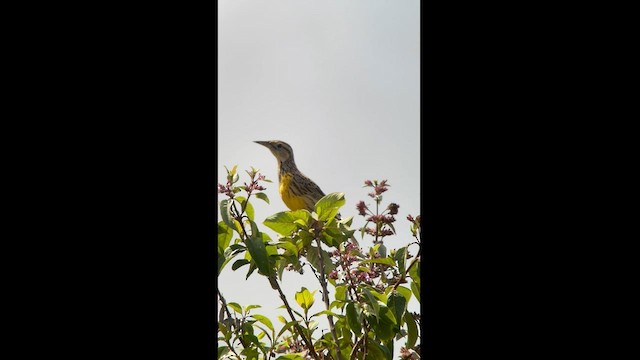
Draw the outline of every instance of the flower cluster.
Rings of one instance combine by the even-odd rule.
[[[234,197],[234,190],[231,181],[227,181],[226,185],[218,184],[218,193],[221,193],[226,195],[227,197],[232,198]]]
[[[388,265],[374,263],[367,265],[367,267],[360,265],[359,261],[366,259],[362,254],[359,246],[352,242],[348,242],[343,251],[336,249],[331,253],[332,259],[338,270],[331,271],[328,275],[329,278],[335,280],[346,280],[346,282],[351,282],[352,285],[356,283],[364,283],[377,287],[384,292],[384,284],[375,285],[374,280],[379,278],[389,269]],[[369,257],[371,258],[381,258],[380,252],[376,252]],[[341,274],[345,277],[340,276]]]
[[[261,191],[267,189],[257,183],[260,181],[266,180],[266,177],[258,172],[258,170],[252,168],[252,170],[250,171],[246,171],[249,176],[250,176],[251,180],[250,184],[248,186],[246,182],[244,184],[244,189],[248,194],[252,194],[250,193],[255,190]],[[257,179],[256,177],[257,174]]]
[[[374,191],[368,195],[376,200],[376,214],[362,201],[359,201],[356,205],[359,215],[364,216],[370,215],[366,218],[367,224],[371,223],[375,224],[375,227],[367,227],[365,224],[363,231],[369,235],[375,237],[374,243],[382,242],[382,240],[385,236],[389,236],[395,233],[392,223],[396,220],[394,216],[398,214],[399,205],[395,203],[390,203],[382,213],[377,212],[382,198],[381,194],[388,190],[387,180],[377,181],[365,180],[365,187],[372,187]]]
[[[225,185],[218,183],[218,193],[224,194],[230,198],[234,198],[234,194],[242,190],[246,191],[249,196],[254,191],[259,191],[266,190],[266,188],[259,184],[259,181],[263,181],[270,182],[266,177],[258,172],[258,170],[252,168],[252,171],[246,171],[251,178],[251,180],[248,185],[245,181],[243,186],[232,186],[237,182],[239,178],[238,174],[236,174],[236,166],[230,172],[227,168],[227,181]]]
[[[369,180],[365,180],[365,187],[371,187],[375,190],[373,192],[368,194],[369,196],[373,198],[377,201],[381,200],[381,194],[387,191],[387,187],[391,185],[386,184],[387,180],[382,180],[379,184],[377,180],[375,180],[373,182]]]

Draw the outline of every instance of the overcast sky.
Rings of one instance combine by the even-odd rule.
[[[358,216],[354,205],[361,200],[375,206],[374,200],[366,196],[370,189],[361,187],[365,179],[387,179],[390,187],[383,197],[383,207],[392,201],[400,205],[395,226],[398,233],[384,242],[388,248],[400,248],[412,241],[406,216],[420,214],[419,130],[420,126],[419,80],[420,68],[419,0],[219,0],[218,69],[218,182],[224,183],[225,166],[238,165],[242,182],[247,180],[245,170],[253,166],[275,182],[266,185],[271,205],[254,199],[255,216],[261,229],[275,239],[277,235],[261,223],[268,216],[287,209],[278,194],[277,162],[268,149],[252,142],[256,140],[283,140],[292,146],[298,168],[317,183],[325,193],[345,192],[346,204],[340,211],[344,217],[354,215],[354,229],[364,225],[364,217]],[[263,308],[251,310],[275,320],[273,326],[281,327],[275,315],[286,315],[276,291],[272,290],[266,279],[255,273],[246,281],[247,266],[233,272],[229,263],[219,278],[219,287],[226,300],[244,305],[259,304]],[[312,291],[321,287],[312,273],[308,271],[303,274],[284,272],[283,290],[290,299],[303,285]],[[312,312],[324,310],[319,291]],[[419,312],[419,304],[413,297],[408,309]],[[395,347],[396,354],[407,338],[398,341]],[[360,243],[367,249],[372,243],[366,238]],[[320,328],[329,328],[325,320],[320,323]],[[417,247],[412,245],[410,252],[415,255]]]

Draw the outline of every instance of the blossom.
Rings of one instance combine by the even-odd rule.
[[[398,211],[399,205],[394,203],[390,203],[387,208],[389,210],[389,214],[392,215],[394,215],[398,213]]]
[[[332,270],[328,276],[330,276],[328,277],[335,280],[338,279],[338,274],[336,270],[333,270],[333,272]]]
[[[387,228],[385,228],[381,230],[381,236],[389,236],[394,234],[392,230]]]

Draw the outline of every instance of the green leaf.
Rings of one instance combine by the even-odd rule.
[[[383,244],[382,243],[378,250],[379,254],[380,254],[381,258],[386,258],[387,256],[387,249],[385,245]]]
[[[420,301],[420,287],[415,282],[411,282],[411,289],[414,295],[418,301],[419,303]]]
[[[234,271],[243,266],[247,264],[250,264],[250,261],[245,259],[240,259],[236,261],[235,261],[233,265],[232,266],[232,270],[234,270]]]
[[[219,359],[223,356],[229,352],[229,348],[226,346],[219,346],[218,348],[217,355],[217,359]]]
[[[398,268],[400,272],[401,276],[404,276],[406,270],[405,265],[406,267],[406,261],[407,247],[402,247],[396,251],[394,258],[398,264]]]
[[[251,317],[252,317],[265,325],[271,330],[274,331],[274,328],[270,320],[266,317],[262,315],[256,314],[252,314]]]
[[[406,346],[407,349],[412,348],[413,348],[416,342],[417,338],[417,332],[418,334],[417,326],[415,320],[412,315],[408,312],[405,312],[404,317],[404,319],[407,325],[407,329],[408,335]]]
[[[359,305],[357,310],[355,302],[349,302],[346,307],[346,314],[347,324],[357,337],[362,332],[361,323],[361,318],[359,312]]]
[[[402,327],[403,316],[406,310],[407,301],[404,296],[396,292],[391,294],[390,295],[387,302],[387,305],[396,320],[399,327]]]
[[[365,230],[367,227],[369,223],[369,222],[368,220],[362,228],[360,228],[361,238],[362,239],[364,238]]]
[[[232,203],[232,200],[228,199],[224,199],[220,201],[220,209],[221,217],[224,223],[228,226],[233,229],[237,228],[236,227],[232,220],[231,212],[230,211],[230,207]]]
[[[354,231],[348,230],[350,231],[338,229],[333,227],[325,227],[324,231],[321,234],[323,242],[330,246],[337,247],[342,243],[346,241],[350,238]]]
[[[279,356],[276,360],[305,360],[304,357],[299,354],[295,353],[297,354],[288,354]]]
[[[222,253],[218,252],[217,262],[218,268],[218,275],[220,275],[221,271],[226,264],[227,262],[227,260],[224,254],[225,253]]]
[[[281,315],[278,315],[277,317],[279,321],[283,323],[284,324],[288,323],[287,322],[285,318]]]
[[[275,339],[277,339],[286,331],[290,329],[293,325],[297,323],[297,321],[288,321],[279,332]]]
[[[255,348],[251,347],[248,347],[243,349],[240,353],[241,355],[245,355],[246,356],[246,360],[257,360],[258,358],[258,352]],[[259,347],[259,341],[255,335],[244,335],[243,338],[245,343],[249,344],[252,342],[256,343]]]
[[[322,221],[327,221],[334,218],[338,212],[340,207],[344,205],[346,201],[344,197],[344,193],[338,192],[334,192],[326,195],[317,202],[315,206],[315,211],[318,215],[318,219]]]
[[[394,266],[396,265],[393,259],[388,257],[384,258],[372,259],[370,259],[360,262],[360,264],[373,263],[377,263],[386,265],[390,266]]]
[[[362,292],[365,296],[365,302],[372,306],[375,315],[377,316],[380,311],[380,306],[377,300],[367,288],[362,288]]]
[[[310,316],[310,318],[312,318],[316,316],[322,315],[326,315],[335,317],[339,318],[344,316],[340,315],[339,315],[328,310],[324,310]]]
[[[313,295],[316,291],[312,293],[308,291],[305,287],[302,287],[301,291],[297,292],[296,291],[295,298],[296,302],[304,309],[306,314],[308,309],[312,306],[314,302],[314,298]]]
[[[407,304],[409,302],[411,298],[411,290],[410,290],[407,288],[402,286],[398,286],[397,291],[400,294],[405,298]]]
[[[345,302],[346,301],[339,300],[335,300],[331,302],[329,309],[334,309],[332,308],[337,307],[342,308],[344,306]]]
[[[244,233],[242,225],[238,220],[234,219],[232,219],[235,227],[234,229],[236,230],[240,237],[243,237],[244,235]]]
[[[297,219],[289,212],[280,212],[270,216],[264,220],[263,224],[276,232],[281,235],[289,235],[297,229],[297,225],[293,222]]]
[[[380,345],[373,341],[367,341],[367,352],[368,356],[372,359],[376,359],[383,360],[387,358],[383,351],[382,350]]]
[[[226,167],[225,165],[225,169],[227,170],[229,176],[231,176],[231,177],[235,175],[237,170],[237,163],[236,166],[235,164],[230,172]]]
[[[242,315],[243,314],[242,309],[242,307],[237,303],[233,302],[229,302],[228,304],[227,302],[227,306],[234,310],[236,312]]]
[[[381,293],[380,293],[374,289],[369,289],[371,294],[372,295],[378,300],[382,302],[382,303],[386,303],[387,301],[387,297],[385,294]]]
[[[284,249],[291,252],[294,256],[298,257],[298,250],[296,246],[292,243],[287,241],[281,241],[275,244],[275,245],[280,248]]]
[[[352,222],[354,217],[353,216],[349,216],[349,217],[343,219],[338,222],[340,223],[347,227],[351,226]]]
[[[306,257],[309,262],[314,268],[320,272],[323,269],[319,266],[321,265],[320,258],[318,252],[318,248],[314,246],[309,246]],[[324,270],[325,274],[328,274],[335,269],[335,265],[332,263],[330,254],[322,248],[321,250],[323,258]]]
[[[254,219],[254,209],[252,205],[245,197],[241,196],[236,196],[235,199],[240,205],[241,211],[245,212],[249,219],[253,221]]]
[[[255,262],[257,266],[260,273],[267,276],[270,274],[270,271],[268,255],[265,244],[257,231],[257,228],[254,228],[255,224],[252,220],[251,222],[252,228],[252,236],[247,240],[246,244],[248,248],[250,254],[252,258]]]
[[[245,209],[244,209],[246,213],[250,220],[254,221],[255,212],[254,209],[253,205],[249,202],[247,200],[246,204]]]
[[[383,342],[384,345],[379,345],[385,355],[387,360],[392,360],[393,349],[394,347],[394,343],[393,339],[389,339],[389,340]]]
[[[250,312],[248,311],[254,308],[261,308],[261,305],[249,305],[244,308],[245,313],[246,313]]]
[[[263,192],[254,193],[256,194],[254,195],[259,199],[263,200],[264,201],[268,204],[270,203],[268,196],[264,193]]]
[[[309,222],[311,218],[311,214],[308,210],[304,209],[300,209],[302,210],[289,211],[294,220],[302,220],[305,224],[309,223]]]
[[[393,325],[381,322],[377,323],[374,327],[376,336],[381,340],[384,341],[392,339],[395,335],[395,333],[392,327]]]
[[[417,260],[415,264],[409,271],[409,276],[411,277],[412,281],[417,283],[418,287],[420,284],[420,260]]]
[[[219,322],[218,325],[218,329],[224,336],[224,338],[228,340],[228,337],[229,331],[225,325],[221,322]]]
[[[246,279],[250,278],[249,277],[256,269],[257,268],[255,262],[252,262],[250,265],[248,272],[246,276]]]
[[[379,314],[379,318],[382,323],[397,325],[396,319],[395,318],[392,312],[388,307],[384,305],[380,305],[380,309],[378,313]]]
[[[220,221],[217,226],[218,251],[223,252],[228,247],[231,240],[233,236],[233,230],[222,221]]]

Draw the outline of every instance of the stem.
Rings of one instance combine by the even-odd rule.
[[[380,228],[379,223],[376,222],[376,232],[374,244],[377,244],[378,242],[378,235],[380,232]],[[377,197],[376,200],[376,215],[380,214],[379,213],[379,201]]]
[[[362,336],[358,339],[354,345],[350,354],[350,360],[352,360],[356,359],[357,351],[357,350],[360,346],[360,342],[364,342],[364,340],[368,335],[368,329],[365,327],[363,327],[364,332],[363,332]],[[365,325],[364,318],[363,320],[363,325]]]
[[[323,300],[328,311],[330,310],[330,307],[326,283],[324,263],[324,258],[321,247],[321,243],[318,237],[316,237],[316,241],[318,246],[318,250],[320,261],[320,281],[323,291]],[[336,346],[336,352],[338,360],[342,360],[340,349],[333,319],[332,315],[327,315],[331,333],[334,339]]]
[[[290,306],[284,294],[281,289],[280,285],[276,282],[276,286],[280,296],[291,318],[298,333],[304,341],[312,356],[315,360],[320,360],[310,340],[306,336],[304,332],[298,323],[294,316]]]

